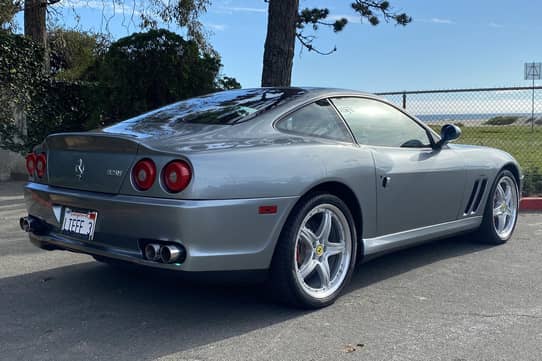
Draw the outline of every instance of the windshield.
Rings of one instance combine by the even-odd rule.
[[[292,88],[262,88],[258,89],[234,90],[215,93],[178,102],[124,121],[103,130],[114,133],[121,131],[138,133],[147,131],[151,132],[157,128],[173,130],[179,130],[189,124],[214,125],[230,125],[246,121],[253,118],[256,114],[260,114],[280,104],[304,93],[304,89]]]

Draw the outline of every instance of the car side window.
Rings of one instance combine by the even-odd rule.
[[[276,128],[280,130],[294,133],[331,139],[348,142],[352,141],[351,136],[343,121],[339,117],[336,111],[328,100],[323,99],[305,106],[298,110],[290,114],[276,123]]]
[[[425,129],[415,121],[403,113],[389,105],[373,99],[349,97],[332,98],[333,103],[345,119],[358,143],[367,145],[397,147],[405,147],[412,148],[429,147],[431,144],[427,133]]]

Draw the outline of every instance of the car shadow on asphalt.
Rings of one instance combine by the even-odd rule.
[[[494,246],[475,242],[472,235],[462,236],[433,241],[399,251],[394,252],[369,260],[368,262],[359,264],[349,286],[345,292],[351,291],[374,284],[397,275],[446,259],[457,257],[485,250]]]
[[[3,355],[8,359],[67,360],[109,359],[114,355],[116,360],[151,359],[230,338],[301,316],[307,312],[276,305],[270,299],[261,285],[196,284],[171,273],[138,268],[126,270],[91,262],[0,279],[0,339],[3,345]],[[456,238],[427,244],[381,257],[359,266],[346,292],[350,292],[431,263],[479,251],[488,247],[470,243],[466,240]]]

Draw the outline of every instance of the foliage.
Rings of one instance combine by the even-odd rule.
[[[241,88],[241,84],[234,78],[232,77],[225,76],[217,78],[216,83],[215,85],[217,90],[226,90],[239,89]]]
[[[110,96],[107,109],[108,117],[106,123],[128,117],[183,99],[215,91],[215,80],[221,66],[220,59],[209,54],[201,52],[196,42],[184,40],[181,36],[166,30],[161,29],[140,33],[136,33],[121,39],[113,43],[97,67],[89,73],[90,79],[107,85],[110,89]]]
[[[42,81],[45,76],[43,72],[41,61],[44,53],[44,49],[23,36],[13,35],[6,33],[0,33],[0,54],[3,54],[0,58],[0,84],[2,91],[1,95],[13,98],[14,102],[24,101],[15,96],[19,93],[19,88],[30,92]]]
[[[483,123],[486,125],[509,125],[515,123],[519,118],[520,117],[514,116],[496,116]]]
[[[53,76],[58,79],[69,80],[75,80],[80,79],[91,67],[95,65],[97,57],[105,53],[108,45],[108,40],[104,36],[87,32],[82,32],[57,28],[48,33],[48,41],[50,61],[50,69]]]
[[[43,85],[47,77],[43,70],[42,61],[44,52],[43,48],[24,37],[0,32],[0,80],[0,147],[22,152],[26,151],[28,135],[25,130],[14,118],[14,114],[23,114],[33,110],[33,99],[43,92]]]
[[[101,103],[104,93],[97,84],[78,82],[60,81],[48,79],[43,83],[41,94],[33,99],[32,105],[26,114],[27,131],[23,133],[18,129],[13,129],[13,123],[8,123],[12,128],[6,127],[11,132],[17,132],[18,138],[7,138],[1,142],[0,146],[23,154],[29,152],[35,145],[40,143],[49,134],[60,132],[72,132],[93,129],[99,125],[101,112]]]
[[[140,10],[141,26],[144,29],[157,29],[159,21],[168,24],[173,22],[182,28],[185,28],[189,39],[193,40],[204,53],[216,55],[216,53],[208,42],[206,33],[202,24],[199,20],[200,16],[204,14],[211,3],[211,0],[180,0],[171,2],[159,0],[147,0],[147,6]]]
[[[530,115],[529,117],[525,117],[523,120],[523,123],[527,125],[530,125],[534,123],[534,125],[542,125],[542,117],[538,117],[536,116],[534,117],[534,121],[533,123],[533,119]]]
[[[22,7],[22,0],[0,0],[0,31],[4,31],[8,32],[13,30],[16,26],[15,20],[14,18],[16,13],[20,11]]]
[[[318,30],[321,26],[332,28],[334,32],[341,32],[349,22],[346,18],[340,18],[333,21],[327,21],[331,11],[327,8],[304,8],[299,13],[296,25],[297,29],[296,36],[302,45],[310,51],[314,51],[323,55],[327,55],[336,51],[336,48],[326,52],[318,49],[314,47],[313,42],[316,38],[314,34],[306,35],[304,31],[308,25],[314,31]],[[355,13],[360,16],[360,21],[366,20],[373,26],[380,24],[381,20],[388,22],[393,21],[395,24],[405,26],[411,22],[412,18],[403,12],[398,12],[393,9],[389,1],[373,0],[368,1],[360,0],[351,1],[351,7]]]
[[[93,34],[61,30],[55,30],[50,38],[52,73],[45,73],[41,62],[44,52],[43,48],[24,37],[0,32],[0,135],[0,147],[25,154],[49,134],[56,132],[88,130],[186,98],[223,89],[239,88],[240,84],[234,78],[218,75],[221,65],[219,58],[203,52],[194,41],[186,41],[180,36],[165,30],[154,30],[144,33],[137,33],[113,43],[107,50],[103,39]],[[17,118],[25,118],[21,122]]]
[[[264,51],[263,68],[261,86],[290,86],[296,38],[301,44],[303,49],[323,55],[329,55],[336,51],[336,47],[328,51],[320,50],[315,45],[316,33],[321,27],[330,28],[336,33],[342,31],[348,23],[348,19],[343,17],[330,16],[330,9],[323,7],[299,9],[299,0],[282,1],[278,0],[266,0],[268,4],[268,23]],[[367,21],[374,26],[378,25],[382,20],[404,26],[413,21],[406,13],[396,12],[391,6],[389,1],[375,0],[349,0],[352,9],[359,17],[360,21]]]
[[[99,90],[99,85],[79,82],[55,81],[42,69],[43,48],[22,36],[7,34],[0,34],[0,49],[3,56],[0,57],[0,147],[24,154],[28,152],[48,134],[61,131],[76,131],[96,127],[100,119],[100,109],[103,99],[99,96],[105,92]],[[25,119],[26,127],[14,119],[16,114]]]

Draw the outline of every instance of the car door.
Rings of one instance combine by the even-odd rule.
[[[428,129],[400,110],[384,102],[375,99],[355,97],[339,97],[331,100],[344,118],[361,147],[369,147],[373,154],[376,171],[377,215],[377,232],[379,236],[435,225],[456,220],[464,192],[466,174],[463,160],[451,149],[446,146],[440,149],[433,149]]]

